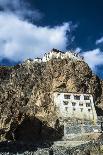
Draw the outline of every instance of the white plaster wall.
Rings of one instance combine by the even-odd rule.
[[[65,53],[66,57],[68,57],[75,60],[81,60],[82,61],[83,60],[82,57],[81,58],[78,54],[68,51]]]
[[[74,60],[81,60],[82,61],[83,60],[81,56],[77,55],[75,55],[77,54],[69,51],[68,51],[64,53],[52,51],[48,52],[50,53],[44,55],[42,61],[45,62],[55,58],[59,59],[57,58],[63,59],[70,58]]]
[[[31,62],[28,58],[26,61],[29,65]]]
[[[59,52],[56,52],[52,51],[47,54],[45,54],[42,60],[44,61],[42,62],[45,62],[55,58],[59,58],[63,59],[64,58],[63,55],[64,57],[63,53]]]
[[[43,56],[42,61],[44,62],[48,61],[46,59],[46,56]]]
[[[33,61],[36,62],[41,63],[42,61],[42,59],[35,58]]]
[[[97,116],[94,105],[93,100],[92,94],[91,96],[89,93],[90,99],[91,100],[84,100],[84,95],[89,95],[87,94],[77,94],[80,95],[80,100],[75,100],[74,98],[74,94],[68,93],[69,94],[67,95],[71,95],[71,98],[69,99],[64,99],[64,94],[67,94],[67,93],[54,93],[54,104],[57,105],[55,106],[59,108],[59,113],[60,111],[59,115],[63,117],[83,119],[86,120],[91,120],[95,121],[97,120]],[[67,101],[69,102],[68,105],[64,105],[63,101]],[[90,107],[86,107],[86,103],[90,103],[91,105]],[[72,102],[76,102],[76,105],[74,106],[72,106]],[[83,103],[83,106],[80,106],[79,103]],[[68,110],[66,111],[65,107],[66,108],[67,106]],[[83,110],[81,113],[81,108],[83,108]],[[89,113],[88,109],[91,109]],[[72,109],[75,108],[75,111]]]

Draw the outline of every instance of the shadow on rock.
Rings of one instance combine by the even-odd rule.
[[[103,116],[103,110],[100,108],[96,106],[95,105],[97,115],[99,116]]]
[[[21,123],[21,124],[16,126],[16,128],[15,130],[12,126],[11,129],[6,135],[7,141],[11,141],[10,142],[6,142],[0,143],[0,153],[1,151],[8,152],[20,152],[31,151],[35,151],[38,147],[41,148],[46,148],[50,147],[53,143],[53,141],[55,141],[61,139],[63,135],[63,127],[58,127],[58,129],[56,129],[49,127],[43,122],[41,122],[38,118],[34,117],[26,117]],[[13,127],[13,124],[12,125]]]

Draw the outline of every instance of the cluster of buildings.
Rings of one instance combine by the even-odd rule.
[[[100,121],[98,124],[98,119],[97,115],[93,98],[92,94],[85,94],[74,92],[66,92],[68,93],[60,92],[54,92],[53,95],[53,101],[55,109],[57,113],[59,119],[64,125],[64,136],[67,137],[71,135],[72,136],[78,134],[84,133],[88,133],[97,132],[97,133],[101,132],[101,125]],[[49,53],[45,53],[45,54],[42,59],[40,58],[36,58],[32,61],[40,63],[42,62],[46,62],[50,60],[57,59],[67,59],[75,61],[84,61],[84,58],[77,53],[76,53],[69,51],[63,52],[56,49],[52,49]]]
[[[43,57],[44,58],[36,58],[35,57],[34,62],[42,63],[40,62],[46,62],[52,59],[71,59],[81,61],[83,61],[83,57],[81,56],[77,53],[71,52],[72,51],[63,52],[56,49],[52,49],[49,53],[45,53]]]
[[[60,92],[54,92],[52,97],[55,109],[57,113],[59,120],[63,120],[62,121],[64,124],[64,136],[68,137],[68,135],[74,136],[72,135],[85,132],[86,133],[97,132],[97,133],[101,132],[101,123],[98,123],[98,119],[97,115],[93,98],[92,94],[86,94],[74,92],[66,92],[68,93]],[[32,61],[39,63],[44,62],[55,59],[67,59],[75,61],[84,61],[84,58],[78,54],[76,53],[70,52],[72,51],[63,52],[56,49],[52,49],[51,51],[43,56],[43,58],[36,58]],[[74,123],[73,121],[74,119]],[[72,122],[72,126],[71,124]]]

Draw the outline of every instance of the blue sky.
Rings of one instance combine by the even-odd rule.
[[[93,71],[98,74],[102,79],[103,77],[103,19],[103,0],[85,0],[87,1],[79,0],[10,0],[0,0],[0,48],[1,46],[0,53],[0,64],[7,65],[12,65],[28,58],[42,57],[45,52],[53,48],[56,48],[63,51],[71,49],[77,52],[80,52],[84,56],[85,60],[89,65]]]

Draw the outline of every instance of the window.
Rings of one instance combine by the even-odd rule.
[[[72,102],[72,106],[75,106],[77,104],[74,102]]]
[[[63,101],[64,105],[68,105],[68,101]]]
[[[92,111],[90,110],[92,109],[88,109],[88,112]]]
[[[66,99],[70,99],[70,95],[66,95],[65,93],[64,98]]]
[[[83,103],[79,103],[79,106],[83,106]]]
[[[77,109],[73,108],[73,112],[74,111]]]
[[[68,111],[68,107],[65,107],[65,110]]]
[[[80,96],[78,95],[74,95],[74,99],[76,100],[80,100]]]
[[[84,96],[84,100],[89,100],[90,99],[89,96]]]
[[[90,103],[86,103],[86,107],[90,107],[91,106]]]
[[[81,112],[83,111],[83,108],[80,108]]]

